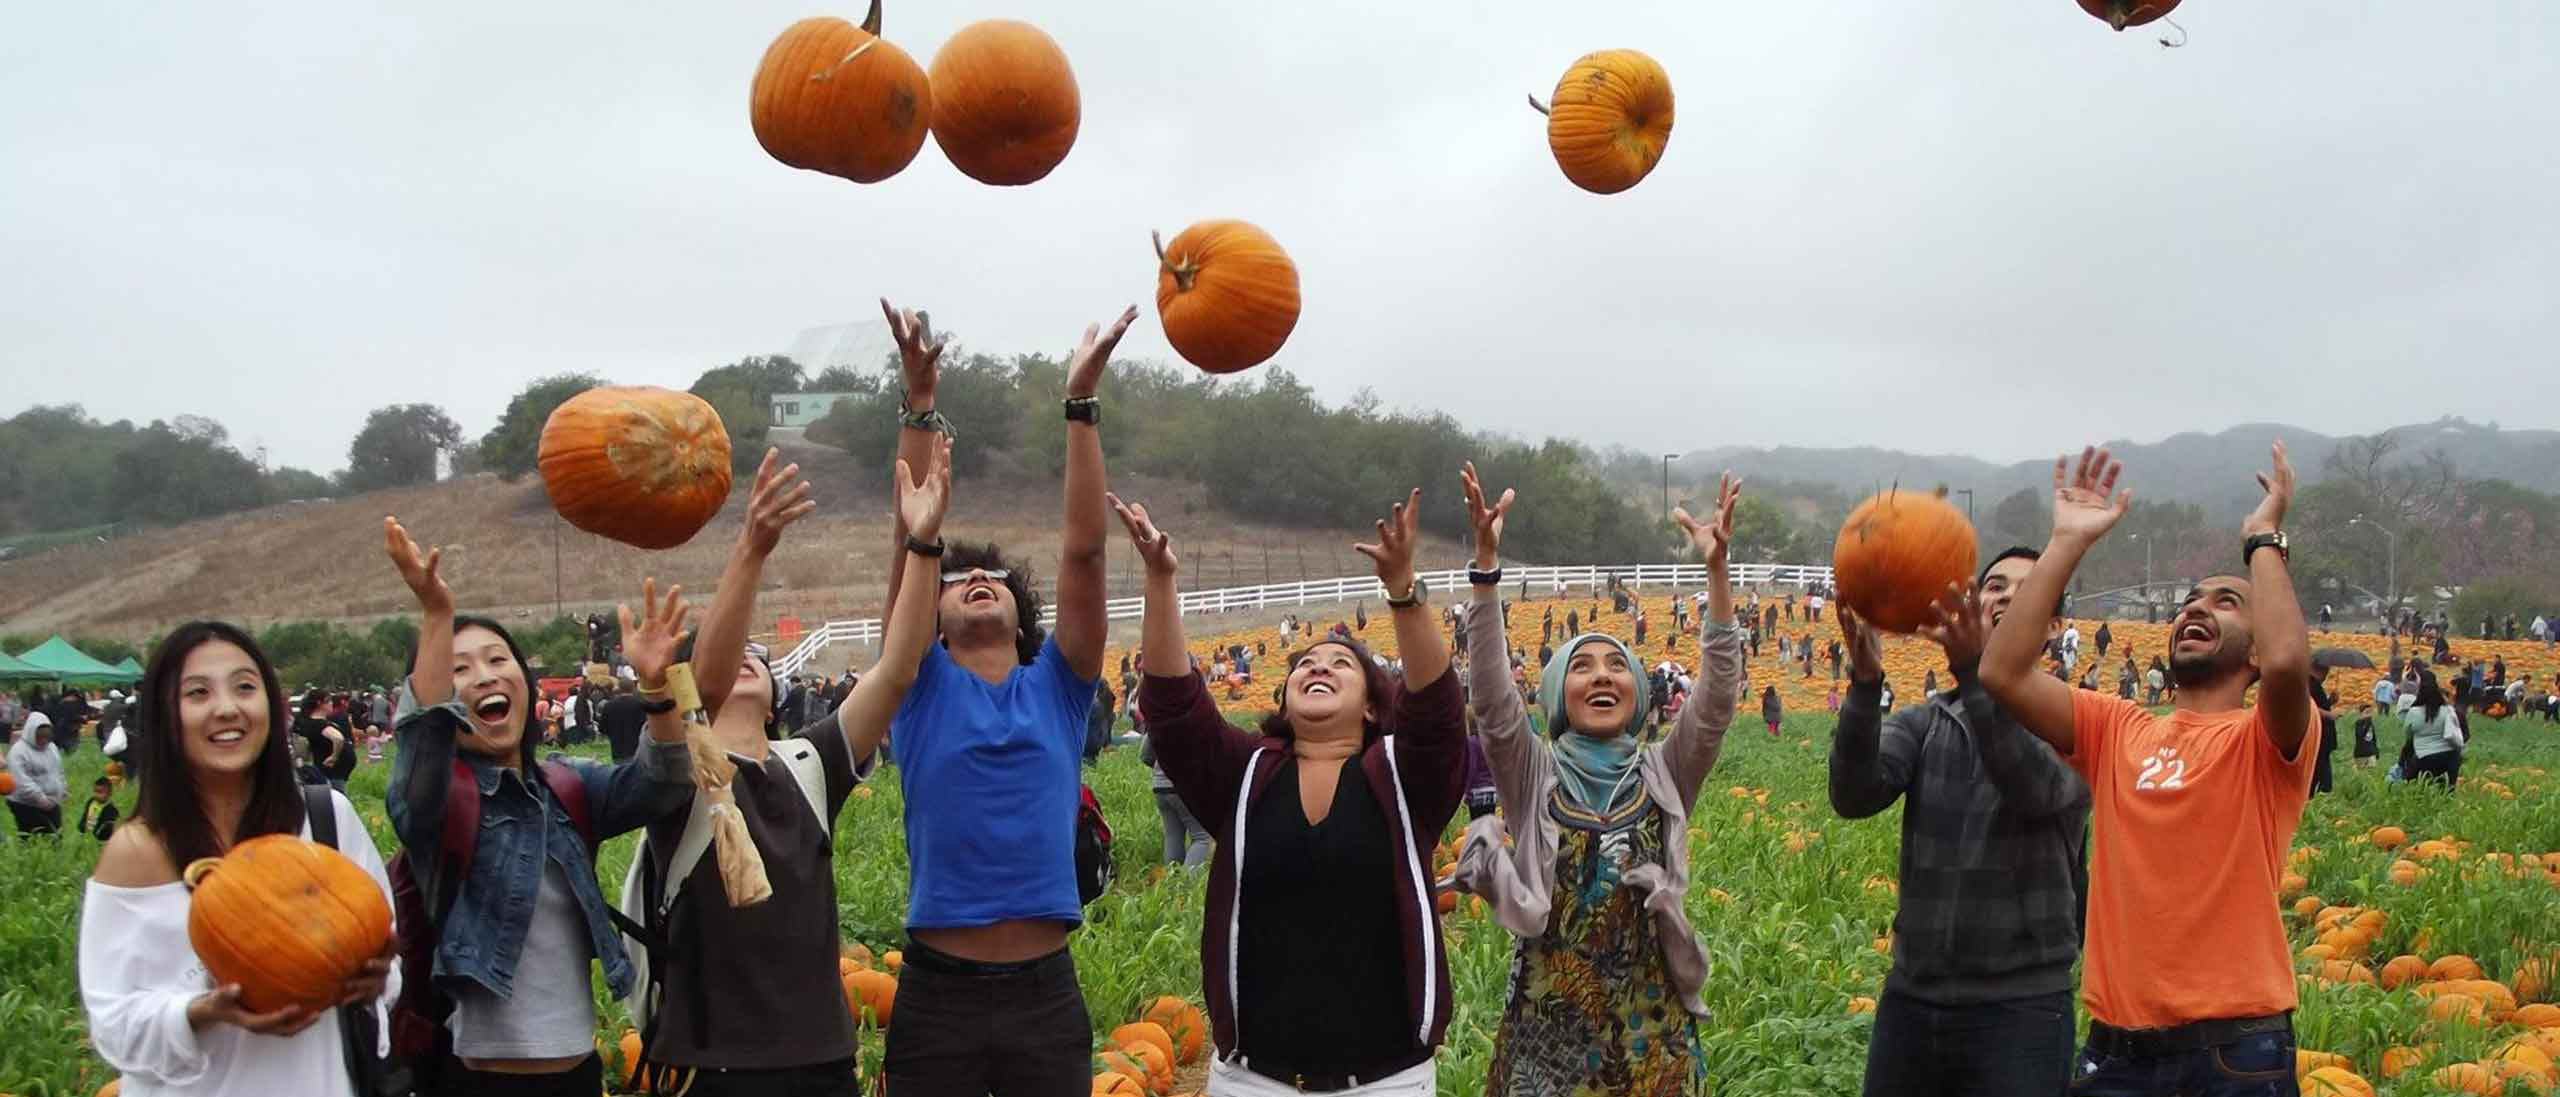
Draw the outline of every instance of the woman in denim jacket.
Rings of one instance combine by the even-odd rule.
[[[467,777],[478,784],[480,833],[438,932],[433,972],[452,1000],[453,1059],[431,1072],[443,1093],[483,1095],[591,1095],[602,1090],[588,965],[601,960],[610,993],[621,998],[633,975],[598,885],[589,849],[537,768],[538,727],[531,726],[531,682],[520,648],[502,626],[486,618],[455,616],[451,592],[438,573],[440,550],[424,553],[394,519],[385,518],[387,551],[419,603],[423,618],[414,661],[395,722],[399,748],[389,787],[388,818],[404,850],[434,888],[452,782]],[[644,619],[636,629],[622,608],[624,651],[650,704],[649,741],[632,760],[612,766],[573,762],[597,841],[634,830],[686,804],[693,787],[683,723],[663,691],[687,611],[674,587],[659,599],[652,579],[643,584]]]

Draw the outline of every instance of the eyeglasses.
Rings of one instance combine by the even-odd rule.
[[[745,645],[744,653],[747,657],[759,660],[769,660],[769,648],[764,644],[751,641]]]
[[[945,571],[941,575],[941,583],[946,586],[969,580],[975,577],[983,577],[989,581],[1001,582],[1009,577],[1009,570],[1001,568],[979,568],[964,572]]]

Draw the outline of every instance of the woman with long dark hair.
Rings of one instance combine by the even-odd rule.
[[[1702,521],[1674,512],[1707,566],[1709,603],[1700,620],[1700,695],[1684,705],[1670,734],[1648,742],[1640,723],[1650,685],[1632,648],[1614,636],[1593,632],[1569,638],[1543,672],[1544,726],[1535,727],[1497,671],[1498,639],[1472,637],[1470,702],[1506,813],[1470,823],[1457,868],[1458,887],[1486,898],[1499,924],[1516,938],[1507,996],[1495,1035],[1487,1093],[1499,1097],[1668,1097],[1702,1091],[1707,1080],[1699,1030],[1709,960],[1684,912],[1689,876],[1687,820],[1706,776],[1715,765],[1743,688],[1744,646],[1727,577],[1727,554],[1740,484],[1727,475],[1720,486],[1717,509]],[[1476,550],[1470,573],[1477,614],[1495,613],[1499,598],[1498,542],[1513,495],[1489,504],[1470,464],[1464,476]]]
[[[2410,711],[2408,745],[2404,750],[2403,769],[2408,778],[2434,780],[2450,788],[2458,784],[2465,739],[2457,705],[2447,701],[2433,672],[2421,670],[2415,704]]]
[[[226,623],[196,621],[176,628],[155,650],[138,690],[140,733],[129,748],[145,760],[135,816],[115,830],[86,889],[79,940],[80,983],[94,1048],[123,1075],[122,1093],[210,1095],[352,1094],[337,1011],[293,1008],[254,1013],[242,1004],[238,985],[214,986],[189,944],[183,867],[259,835],[311,833],[303,790],[296,780],[287,744],[286,703],[273,666],[247,633]],[[359,816],[342,794],[330,792],[338,848],[390,895],[382,861]],[[398,986],[387,952],[344,982],[338,1004],[388,1005]],[[376,1032],[389,1031],[378,1014]]]
[[[693,790],[685,728],[666,685],[687,611],[676,586],[660,598],[653,578],[642,583],[643,619],[635,629],[622,606],[624,654],[650,707],[647,743],[632,760],[609,766],[577,761],[536,763],[542,729],[532,716],[532,679],[521,649],[504,627],[489,618],[455,615],[452,593],[440,574],[440,550],[422,551],[395,519],[384,519],[387,552],[422,609],[421,629],[394,726],[399,746],[389,783],[388,819],[428,894],[446,896],[450,910],[434,928],[433,976],[451,1000],[451,1055],[425,1065],[435,1091],[495,1097],[589,1097],[602,1088],[589,972],[600,961],[611,994],[626,995],[634,973],[596,879],[591,843],[626,833],[685,806]],[[478,832],[468,864],[446,864],[449,794],[464,780],[477,792]]]
[[[1137,704],[1156,758],[1182,802],[1215,834],[1200,952],[1216,1056],[1207,1085],[1213,1097],[1251,1097],[1308,1091],[1425,1097],[1435,1091],[1433,1054],[1451,1017],[1451,982],[1428,869],[1433,846],[1462,801],[1465,788],[1465,713],[1444,633],[1428,611],[1414,568],[1419,489],[1379,529],[1378,544],[1354,546],[1374,561],[1391,609],[1406,680],[1399,687],[1359,642],[1337,635],[1289,656],[1278,709],[1254,734],[1223,719],[1184,641],[1175,585],[1178,562],[1169,536],[1154,527],[1144,508],[1111,499],[1145,563],[1144,679]],[[1506,664],[1497,654],[1481,659],[1497,673]],[[1473,630],[1500,645],[1497,628]]]

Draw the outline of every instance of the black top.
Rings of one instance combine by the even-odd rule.
[[[740,759],[733,789],[748,832],[764,862],[773,896],[752,908],[733,908],[726,899],[713,850],[704,852],[672,913],[667,946],[656,958],[666,964],[664,1004],[652,1055],[675,1065],[729,1069],[775,1069],[849,1060],[856,1052],[854,1021],[843,998],[836,960],[839,932],[830,832],[808,803],[788,765],[776,750],[760,766]],[[798,737],[813,743],[824,772],[824,811],[834,819],[859,778],[832,713]],[[648,841],[659,872],[664,874],[691,812],[678,810],[647,826]]]
[[[334,727],[329,721],[314,717],[300,717],[295,720],[294,732],[305,740],[314,768],[330,779],[344,781],[352,774],[356,763],[356,751],[351,737],[342,736],[342,742],[334,745],[327,738],[326,731]],[[334,748],[337,759],[330,760]]]
[[[2323,753],[2334,752],[2337,742],[2336,719],[2332,716],[2323,716],[2321,720],[2321,734],[2318,746]],[[2325,712],[2334,709],[2334,700],[2321,681],[2315,677],[2309,683],[2310,692],[2316,708]]]
[[[634,756],[647,722],[647,714],[643,703],[636,694],[624,693],[603,704],[599,718],[603,733],[609,742],[612,759],[617,763],[628,760]]]
[[[1321,823],[1309,824],[1298,791],[1297,759],[1285,760],[1248,813],[1242,873],[1237,1017],[1244,1056],[1301,1071],[1354,1072],[1411,1054],[1417,1045],[1407,1007],[1407,979],[1395,903],[1396,839],[1355,758],[1342,763],[1332,803]]]

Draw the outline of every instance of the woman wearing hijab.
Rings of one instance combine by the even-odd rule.
[[[2421,671],[2407,745],[2404,751],[2404,772],[2411,779],[2435,779],[2449,788],[2457,785],[2465,740],[2456,705],[2447,702],[2433,673]]]
[[[67,794],[61,751],[52,743],[53,721],[45,712],[31,710],[7,752],[7,769],[16,783],[6,798],[20,839],[59,832],[62,820],[62,802]]]
[[[1153,526],[1144,508],[1111,499],[1147,567],[1143,679],[1137,700],[1155,756],[1183,803],[1215,833],[1201,943],[1204,988],[1216,1050],[1206,1091],[1214,1097],[1272,1097],[1305,1091],[1427,1097],[1436,1091],[1434,1054],[1452,1013],[1451,982],[1428,869],[1432,847],[1462,802],[1465,785],[1465,709],[1442,630],[1429,612],[1414,569],[1419,489],[1379,525],[1378,544],[1354,546],[1373,560],[1386,591],[1406,679],[1401,689],[1362,645],[1344,636],[1321,640],[1287,658],[1279,708],[1255,734],[1230,726],[1219,713],[1184,643],[1175,584],[1177,564],[1170,537]],[[1478,658],[1478,674],[1505,674],[1499,629],[1470,630],[1491,653]]]
[[[1577,635],[1562,647],[1543,675],[1545,727],[1533,728],[1514,694],[1486,681],[1471,682],[1471,702],[1506,813],[1470,824],[1457,871],[1458,887],[1486,898],[1498,922],[1517,939],[1486,1092],[1501,1097],[1664,1097],[1703,1090],[1705,1069],[1698,1032],[1709,959],[1683,914],[1689,864],[1686,821],[1703,781],[1715,764],[1742,688],[1743,646],[1725,570],[1738,485],[1728,474],[1721,484],[1717,508],[1705,522],[1674,512],[1709,567],[1709,606],[1701,621],[1701,695],[1685,706],[1667,739],[1641,742],[1633,718],[1645,708],[1646,681],[1628,645],[1606,634]],[[1499,536],[1513,493],[1488,506],[1470,465],[1465,480],[1474,530],[1473,595],[1481,609],[1495,604]],[[1498,661],[1479,650],[1470,659],[1479,668]]]

